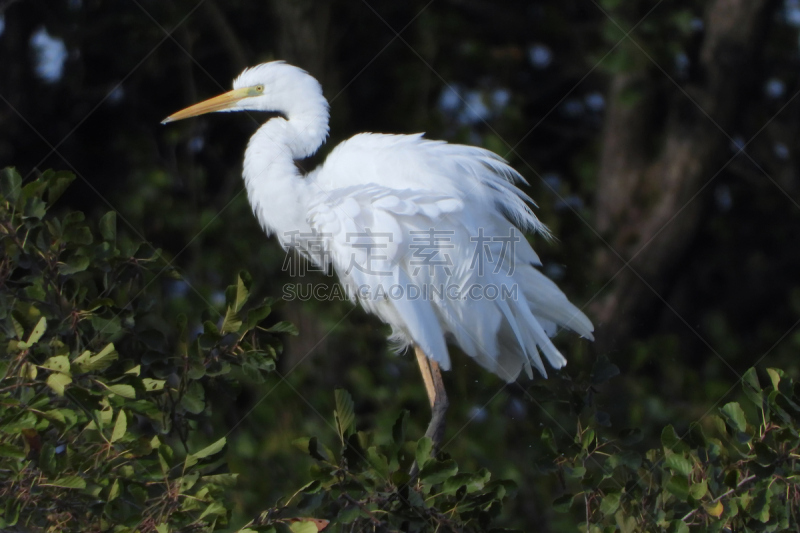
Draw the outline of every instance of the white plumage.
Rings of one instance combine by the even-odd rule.
[[[480,148],[424,139],[422,135],[359,134],[338,145],[320,167],[303,177],[294,162],[315,153],[328,136],[328,104],[317,81],[302,70],[282,62],[270,62],[244,71],[235,81],[233,91],[170,116],[168,122],[210,111],[260,110],[280,112],[283,116],[271,119],[253,135],[245,153],[244,180],[254,213],[267,233],[275,233],[285,247],[296,246],[313,261],[331,264],[351,296],[393,328],[393,340],[402,346],[414,344],[446,370],[451,366],[445,342],[450,341],[488,370],[511,382],[523,369],[531,378],[533,366],[546,377],[542,353],[551,367],[560,368],[567,362],[550,340],[560,325],[591,340],[593,327],[588,318],[566,298],[562,291],[538,270],[540,260],[520,231],[549,235],[530,207],[531,199],[515,186],[525,180],[499,156]],[[513,297],[491,297],[470,287],[494,288]],[[436,293],[441,286],[451,292]]]

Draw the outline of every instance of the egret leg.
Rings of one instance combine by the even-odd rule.
[[[433,441],[434,450],[437,450],[444,436],[445,422],[445,417],[449,404],[445,390],[440,369],[438,363],[429,359],[421,349],[415,346],[415,352],[425,385],[432,411],[432,417],[425,434]]]

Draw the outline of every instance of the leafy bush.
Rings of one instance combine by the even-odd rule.
[[[355,419],[352,399],[346,391],[336,390],[335,420],[339,441],[339,452],[335,454],[315,438],[300,438],[295,444],[317,461],[312,471],[313,480],[281,505],[265,512],[260,519],[250,523],[245,530],[275,531],[273,525],[285,522],[283,517],[301,514],[329,518],[337,524],[347,525],[349,531],[437,531],[441,532],[490,531],[490,524],[500,511],[503,499],[516,489],[511,481],[491,480],[491,475],[485,468],[476,473],[460,473],[457,463],[445,454],[433,454],[432,443],[428,436],[416,441],[406,441],[407,412],[403,412],[394,424],[391,437],[382,442],[375,442],[383,436],[355,430]],[[303,526],[310,532],[317,531],[310,525],[298,526],[292,528],[299,532]],[[411,477],[412,464],[419,472]]]
[[[755,369],[751,368],[744,376],[742,387],[746,401],[727,403],[714,414],[708,413],[680,438],[671,424],[660,435],[662,446],[640,454],[630,446],[641,436],[635,431],[623,432],[621,438],[612,440],[599,437],[594,428],[580,428],[573,443],[556,443],[551,433],[545,433],[542,438],[551,446],[553,470],[563,482],[567,492],[553,502],[556,509],[566,512],[582,503],[586,527],[591,532],[614,531],[630,532],[639,531],[785,531],[800,528],[800,470],[798,448],[800,441],[800,388],[779,369],[767,369],[768,387],[762,388]]]
[[[242,275],[227,292],[226,313],[215,323],[207,319],[200,334],[191,339],[184,315],[171,320],[149,290],[163,273],[178,276],[156,251],[118,235],[113,211],[102,217],[95,232],[77,211],[57,217],[47,211],[74,178],[68,173],[47,172],[23,187],[18,173],[6,169],[0,176],[0,242],[3,252],[0,264],[0,342],[3,352],[0,364],[0,528],[18,527],[23,530],[74,531],[164,531],[185,528],[211,528],[226,525],[231,504],[225,494],[237,476],[218,470],[225,437],[205,447],[198,445],[198,422],[210,416],[205,394],[208,389],[235,389],[234,369],[250,375],[272,371],[280,345],[277,339],[257,325],[270,314],[270,301],[242,310],[248,298],[248,276]],[[287,330],[282,323],[273,329]]]

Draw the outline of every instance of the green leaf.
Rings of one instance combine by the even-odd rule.
[[[557,455],[559,452],[555,439],[554,435],[552,431],[549,427],[545,427],[542,431],[540,439],[541,441],[546,447],[550,452]]]
[[[770,506],[772,495],[771,491],[767,486],[761,490],[753,501],[753,503],[749,510],[749,514],[755,519],[763,523],[767,523],[770,519]]]
[[[406,426],[409,413],[407,410],[402,410],[392,427],[392,438],[396,449],[398,449],[405,443],[406,433]]]
[[[760,465],[766,467],[770,466],[778,460],[778,454],[765,443],[763,442],[755,442],[753,445],[753,449],[756,454],[756,462]]]
[[[635,533],[637,530],[637,524],[636,519],[632,516],[627,516],[622,509],[615,514],[615,520],[619,529],[621,533]]]
[[[690,531],[689,525],[681,520],[673,520],[670,524],[671,526],[669,530],[670,533],[689,533]]]
[[[591,444],[595,438],[595,431],[591,429],[587,429],[589,430],[585,431],[581,439],[581,445],[582,449],[587,450],[590,448]]]
[[[116,240],[116,211],[109,211],[99,220],[99,229],[102,236],[105,241],[112,242]]]
[[[214,323],[208,320],[203,322],[204,330],[203,335],[206,335],[215,340],[218,340],[222,338],[222,336]]]
[[[313,437],[308,439],[306,451],[308,452],[311,457],[319,461],[331,461],[331,454],[327,453],[327,448],[319,443],[317,437]]]
[[[53,373],[48,376],[46,383],[54,392],[60,396],[63,396],[65,392],[65,387],[72,382],[72,378],[67,374],[57,373]]]
[[[163,390],[166,382],[165,380],[160,380],[148,378],[143,378],[142,383],[146,391],[150,392],[151,391],[156,391]]]
[[[47,321],[45,317],[41,317],[37,324],[32,331],[27,341],[26,342],[27,346],[32,346],[38,342],[44,334],[47,328]]]
[[[72,173],[67,171],[57,171],[47,175],[48,184],[47,193],[47,202],[51,205],[57,201],[63,194],[67,188],[77,177]]]
[[[299,331],[296,326],[289,322],[285,321],[281,321],[270,327],[266,331],[273,333],[288,333],[295,336],[299,334]]]
[[[222,436],[222,438],[208,446],[193,454],[196,458],[201,459],[220,452],[226,444],[226,438]]]
[[[48,358],[42,365],[42,367],[53,371],[69,375],[70,371],[70,363],[68,357],[63,355],[61,356],[56,356]]]
[[[620,503],[621,495],[619,492],[613,492],[606,495],[603,499],[600,505],[600,510],[603,515],[607,516],[611,515],[615,513],[619,507]]]
[[[7,422],[2,422],[1,428],[3,433],[8,434],[17,433],[25,429],[31,429],[35,427],[38,421],[37,417],[32,412],[28,411],[21,416],[15,418]]]
[[[386,457],[378,451],[376,447],[374,446],[367,449],[367,459],[372,467],[374,468],[380,477],[384,480],[388,480],[390,472],[388,461]]]
[[[424,436],[417,442],[417,446],[415,456],[418,468],[422,469],[431,459],[431,455],[433,448],[433,442],[431,438]]]
[[[721,408],[720,410],[727,419],[731,427],[741,432],[745,432],[746,428],[746,421],[744,412],[737,402],[730,402]]]
[[[800,408],[785,395],[780,393],[772,393],[774,395],[774,404],[778,407],[787,415],[792,418],[786,418],[788,423],[793,418],[795,420],[800,420]],[[785,418],[784,414],[780,415]]]
[[[115,479],[108,493],[107,502],[110,502],[114,500],[119,496],[120,492],[120,488],[119,479]]]
[[[674,429],[673,425],[668,425],[662,430],[661,439],[662,444],[665,449],[676,450],[682,450],[686,447],[685,445],[678,436]]]
[[[26,455],[25,450],[20,447],[5,443],[0,443],[0,457],[8,457],[18,459],[25,459]]]
[[[181,406],[192,414],[199,414],[203,412],[205,408],[205,392],[202,386],[196,382],[191,382],[187,388],[186,393],[181,398]]]
[[[703,479],[701,482],[692,484],[689,490],[690,494],[695,500],[699,500],[703,498],[707,494],[708,490],[707,481]]]
[[[728,471],[724,478],[723,477],[724,482],[728,487],[732,488],[736,488],[738,484],[740,475],[738,470],[734,469]]]
[[[569,511],[574,501],[574,496],[571,494],[566,494],[556,498],[553,502],[553,507],[556,512],[561,513],[565,513]]]
[[[95,240],[89,227],[83,224],[70,227],[65,232],[64,238],[71,244],[82,244],[86,245],[90,244]]]
[[[242,365],[241,369],[247,379],[249,379],[256,383],[261,383],[264,381],[264,377],[259,369],[255,366],[248,363]]]
[[[688,479],[681,475],[674,475],[669,478],[666,484],[665,488],[680,499],[681,501],[685,501],[688,497],[689,493]]]
[[[767,368],[767,372],[770,378],[774,390],[778,390],[780,381],[784,374],[782,370],[774,368]]]
[[[43,416],[49,420],[67,427],[68,428],[73,426],[77,421],[77,415],[72,409],[54,409],[49,411],[44,412]]]
[[[583,466],[571,466],[566,463],[563,467],[563,471],[565,476],[571,479],[581,479],[586,473],[586,468]]]
[[[59,271],[61,275],[70,275],[85,271],[90,264],[90,258],[83,255],[76,255],[71,256],[64,264],[59,265]]]
[[[11,318],[15,334],[17,339],[22,339],[24,335],[24,328],[17,318],[12,315]]]
[[[352,398],[346,390],[342,389],[335,389],[335,401],[336,409],[334,413],[337,424],[337,430],[342,443],[354,424],[355,419],[354,412],[354,406]]]
[[[40,219],[44,217],[46,213],[47,207],[45,202],[39,198],[34,197],[29,199],[24,208],[24,218],[33,218]]]
[[[108,386],[108,388],[111,392],[120,396],[124,398],[131,399],[135,399],[136,395],[134,387],[124,384],[117,384]]]
[[[763,396],[762,392],[755,368],[752,367],[746,371],[742,379],[743,389],[746,395],[754,405],[760,408],[763,402]]]
[[[310,521],[298,521],[290,524],[289,529],[294,533],[318,533],[319,529],[317,528],[316,524]]]
[[[115,442],[119,440],[125,436],[127,429],[127,418],[124,410],[120,409],[117,418],[116,422],[112,431],[110,442]]]
[[[86,488],[86,483],[84,479],[75,475],[70,476],[66,476],[60,477],[53,481],[41,483],[42,486],[50,486],[71,489],[82,489]]]
[[[220,474],[208,475],[201,477],[204,484],[212,484],[219,487],[231,488],[236,486],[239,473],[228,473],[226,474]],[[314,483],[319,484],[318,480],[308,484],[308,487]]]
[[[704,503],[703,507],[709,515],[715,518],[719,518],[722,514],[724,510],[724,507],[721,501],[716,501],[712,503]]]
[[[9,167],[0,171],[0,194],[11,203],[15,203],[19,196],[22,186],[22,178],[15,168]]]
[[[90,320],[92,325],[96,331],[98,336],[102,335],[105,337],[111,337],[118,333],[122,328],[119,316],[115,316],[109,319],[104,318],[98,315],[92,315]]]
[[[198,520],[200,520],[209,515],[225,516],[228,512],[222,502],[216,501],[212,501],[201,514]]]
[[[104,370],[110,366],[114,361],[118,359],[118,354],[113,343],[108,343],[101,351],[92,356],[90,351],[85,351],[72,362],[77,366],[80,372],[89,372],[93,371]]]
[[[692,461],[684,456],[685,455],[677,453],[667,454],[665,461],[665,465],[681,475],[688,476],[691,474],[693,467]]]
[[[234,286],[230,286],[226,291],[226,299],[228,306],[232,309],[234,313],[239,313],[249,298],[249,284],[250,278],[249,274],[242,270],[237,277],[237,284]]]
[[[431,461],[420,471],[419,478],[422,482],[428,485],[434,485],[439,484],[458,473],[458,465],[452,460],[440,461]]]
[[[180,483],[179,488],[180,493],[185,493],[193,487],[196,483],[200,476],[199,471],[194,471],[184,476],[179,479]]]
[[[241,319],[232,307],[227,307],[226,312],[220,331],[223,333],[227,333],[238,332],[242,324],[242,320]]]
[[[462,487],[466,488],[467,493],[472,493],[483,489],[485,485],[489,482],[491,475],[487,469],[483,468],[478,473],[460,473],[451,477],[444,482],[442,493],[450,494],[454,494]]]
[[[222,436],[222,438],[208,446],[192,454],[187,455],[186,462],[186,467],[192,466],[200,460],[220,452],[226,446],[226,438]]]

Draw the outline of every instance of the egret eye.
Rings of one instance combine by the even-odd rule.
[[[262,93],[264,90],[264,86],[262,85],[259,85],[255,86],[255,91],[259,93]]]

